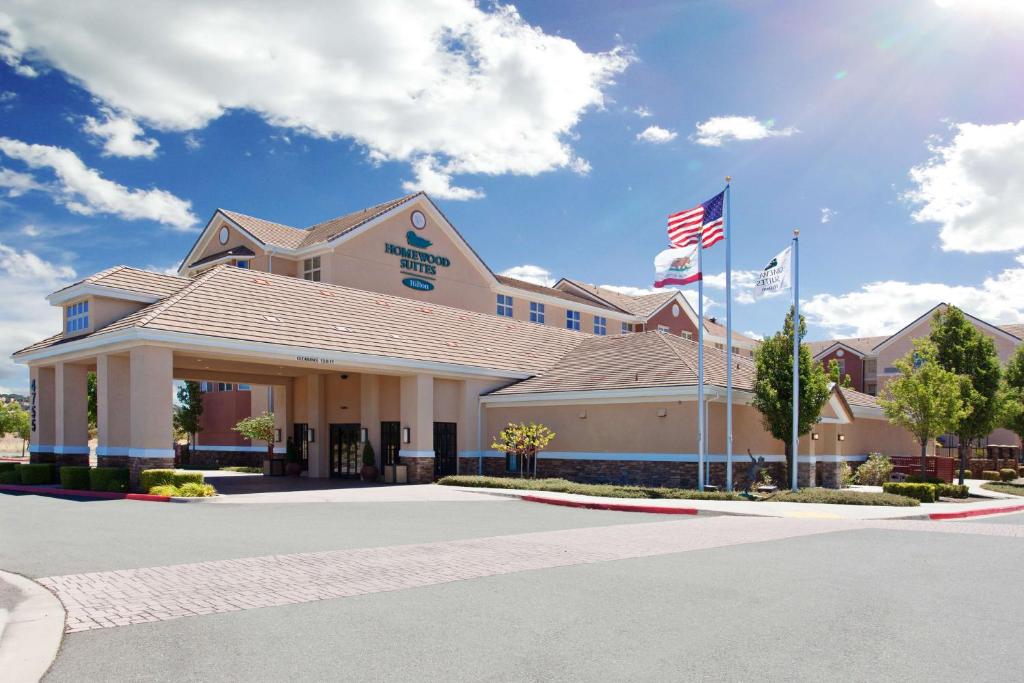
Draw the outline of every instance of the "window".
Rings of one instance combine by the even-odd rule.
[[[66,312],[67,321],[66,324],[66,332],[71,333],[87,329],[89,325],[89,301],[81,301],[67,307]]]
[[[839,372],[839,377],[842,378],[846,373],[845,362],[845,358],[838,358],[837,361]]]
[[[625,334],[630,332],[631,331],[630,327],[630,323],[622,322],[621,325],[621,334]]]
[[[688,340],[693,340],[693,336],[692,332],[687,331],[683,331],[680,333],[682,337]]]
[[[218,383],[218,391],[232,391],[234,386],[230,383]]]
[[[240,260],[235,263],[236,267],[244,269],[249,269],[249,261],[245,260]]]
[[[505,317],[513,317],[513,298],[510,296],[502,294],[497,294],[497,315]]]
[[[877,385],[873,383],[866,384],[866,393],[867,393],[873,396],[877,394]]]
[[[200,383],[200,391],[206,393],[211,392],[213,389],[211,382],[204,381]]]
[[[866,359],[864,362],[864,371],[866,375],[877,375],[877,359]]]
[[[567,310],[566,313],[566,327],[567,329],[579,331],[581,329],[580,324],[581,317],[579,311]]]
[[[317,282],[321,281],[321,256],[314,256],[303,261],[303,279]]]
[[[505,457],[506,467],[506,471],[510,473],[518,472],[519,468],[518,455],[514,453],[510,452],[506,452]]]
[[[594,334],[596,335],[603,336],[607,334],[607,318],[600,316],[594,316]]]
[[[530,321],[533,322],[543,324],[545,323],[545,305],[542,303],[530,302]]]
[[[657,331],[661,333],[670,333],[670,330],[668,326],[662,325],[658,325],[657,327]]]
[[[238,384],[237,386],[237,390],[240,391],[249,391],[251,390],[251,386],[247,384]]]

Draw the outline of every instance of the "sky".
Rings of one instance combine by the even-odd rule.
[[[943,300],[993,323],[1024,322],[1024,4],[1014,0],[892,0],[607,2],[595,0],[501,4],[455,0],[308,1],[300,14],[277,2],[69,3],[52,0],[0,1],[0,391],[25,390],[28,372],[8,359],[11,352],[60,329],[59,314],[43,297],[69,283],[117,263],[172,272],[218,206],[300,228],[417,190],[427,191],[493,270],[544,283],[566,276],[636,292],[651,288],[654,255],[666,246],[665,217],[712,197],[731,175],[735,330],[763,336],[778,330],[789,302],[786,296],[754,301],[749,292],[755,274],[801,230],[800,296],[811,339],[892,333]],[[724,242],[705,252],[707,314],[724,318]]]

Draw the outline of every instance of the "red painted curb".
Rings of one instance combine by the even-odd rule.
[[[149,494],[108,492],[75,490],[70,490],[59,488],[43,487],[35,485],[17,485],[5,484],[0,486],[0,492],[7,491],[53,496],[106,499],[123,499],[153,502],[170,502],[172,497]]]
[[[929,514],[929,519],[934,520],[962,519],[967,518],[1006,513],[1024,511],[1024,505],[1016,505],[1002,508],[991,508],[961,511],[946,513],[933,513]]]
[[[627,505],[621,504],[546,498],[537,496],[526,495],[519,498],[525,501],[577,508],[630,512],[638,512],[660,514],[673,514],[698,515],[698,510],[694,508],[673,508],[643,505]]]

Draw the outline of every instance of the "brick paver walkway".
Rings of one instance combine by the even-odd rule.
[[[872,522],[726,517],[712,517],[699,519],[596,527],[421,544],[266,556],[137,569],[98,572],[42,578],[38,581],[55,593],[67,609],[67,632],[71,632],[376,593],[531,570],[661,555],[861,528],[875,528],[1024,537],[1024,526],[917,522]]]

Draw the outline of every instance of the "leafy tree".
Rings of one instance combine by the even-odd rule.
[[[930,339],[935,345],[937,362],[946,370],[965,377],[970,381],[961,383],[961,397],[965,407],[970,410],[957,421],[952,430],[958,437],[958,449],[960,464],[959,483],[963,484],[967,458],[973,441],[989,434],[996,426],[1001,414],[1000,401],[1001,368],[994,342],[971,324],[960,310],[950,306],[945,312],[938,311],[933,318]]]
[[[968,379],[944,369],[938,362],[936,347],[929,339],[917,339],[913,351],[895,362],[895,367],[901,372],[900,376],[886,384],[879,401],[888,420],[910,431],[921,445],[920,462],[921,478],[926,477],[927,443],[935,437],[952,430],[958,422],[967,416],[970,410],[964,403],[962,396],[962,386]]]
[[[196,436],[201,430],[201,416],[203,412],[203,401],[200,383],[192,381],[186,381],[177,389],[177,402],[174,408],[173,417],[173,425],[176,432],[188,435],[190,450],[195,447]]]
[[[273,460],[275,434],[275,419],[273,413],[265,412],[259,416],[245,418],[237,423],[232,429],[238,432],[251,440],[265,441],[267,445],[267,460]]]
[[[1001,418],[1001,424],[1015,433],[1024,440],[1024,346],[1019,346],[1009,361],[1004,372],[1004,389],[1003,412]]]
[[[791,441],[792,433],[793,399],[792,384],[794,331],[792,306],[786,317],[783,329],[761,343],[755,353],[756,374],[753,405],[761,414],[763,426],[775,438],[784,442],[788,468],[796,467]],[[819,419],[821,410],[830,396],[829,379],[821,363],[814,360],[808,346],[801,343],[799,350],[799,398],[798,434],[802,436],[808,433]],[[802,315],[799,322],[799,338],[803,338],[806,333],[806,324]]]
[[[17,401],[4,401],[0,398],[0,436],[10,433],[18,436],[22,441],[22,456],[24,456],[26,442],[30,437],[30,417],[28,411],[24,410]]]
[[[556,435],[549,428],[542,424],[532,422],[528,423],[510,424],[500,432],[490,447],[503,452],[508,456],[512,455],[517,457],[521,476],[529,470],[531,462],[533,474],[536,477],[536,461],[538,453],[544,449]]]
[[[87,404],[88,428],[90,436],[94,436],[98,427],[97,410],[97,375],[93,372],[87,373]]]
[[[828,373],[830,381],[838,385],[842,388],[852,388],[853,385],[851,376],[847,373],[840,377],[840,370],[838,361],[835,359],[830,359],[828,367]]]

